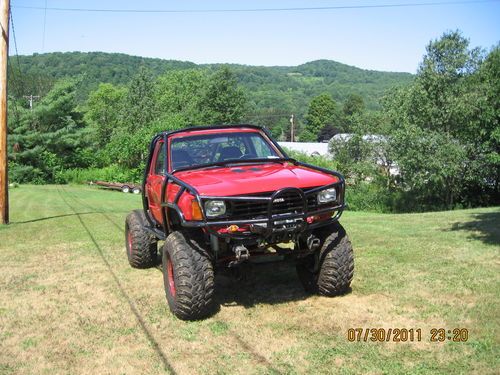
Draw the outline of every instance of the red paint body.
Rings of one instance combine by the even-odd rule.
[[[229,166],[206,169],[198,169],[174,172],[175,176],[198,190],[200,196],[223,196],[250,195],[255,193],[272,192],[286,187],[307,188],[327,185],[339,181],[334,176],[304,167],[294,165],[288,162],[271,162],[246,165]],[[155,174],[154,165],[163,142],[158,142],[146,183],[146,193],[149,200],[149,207],[154,217],[158,222],[162,222],[160,198],[163,176]],[[194,135],[211,134],[220,134],[250,132],[260,133],[263,138],[268,142],[278,155],[283,156],[271,143],[264,132],[243,126],[224,129],[214,129],[194,130],[178,133],[169,138],[168,151],[168,165],[170,166],[170,145],[173,139]],[[186,220],[192,220],[191,209],[191,203],[194,197],[186,191],[180,198],[178,204]],[[167,202],[173,202],[180,187],[172,182],[167,189]],[[172,172],[170,167],[168,172]]]

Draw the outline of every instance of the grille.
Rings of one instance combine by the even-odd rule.
[[[231,218],[240,219],[256,218],[267,217],[267,212],[268,202],[242,201],[233,201],[231,203],[230,214]],[[300,195],[294,192],[289,192],[278,196],[272,206],[272,214],[274,215],[298,213],[304,212],[305,208],[303,205]],[[308,205],[308,211],[317,207],[317,201],[316,194],[311,195],[306,197]],[[269,197],[274,193],[272,192],[265,193],[261,193],[251,196]]]
[[[290,213],[302,213],[305,209],[303,201],[301,197],[298,193],[294,192],[288,192],[280,195],[273,201],[272,206],[272,214],[277,215]]]

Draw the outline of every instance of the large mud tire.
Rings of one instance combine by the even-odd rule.
[[[214,274],[213,265],[208,252],[204,249],[203,237],[198,233],[191,231],[174,231],[167,238],[163,247],[162,264],[165,292],[170,309],[175,316],[183,320],[198,320],[209,316],[214,310]]]
[[[147,222],[144,212],[141,210],[134,210],[127,216],[125,224],[125,239],[127,255],[129,263],[133,268],[149,268],[158,264],[158,259],[157,242],[153,235],[152,235],[144,229]]]
[[[321,244],[320,250],[315,254],[313,254],[298,262],[296,267],[299,278],[306,291],[313,293],[317,293],[326,296],[335,296],[343,294],[348,291],[354,274],[354,256],[352,246],[344,229],[339,223],[335,223],[319,229],[315,234],[320,238]]]

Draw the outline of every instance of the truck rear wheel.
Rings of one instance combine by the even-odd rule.
[[[297,264],[297,274],[307,292],[318,293],[325,296],[335,296],[345,293],[348,289],[352,280],[354,272],[354,258],[352,246],[344,229],[339,223],[335,223],[322,228],[315,233],[320,239],[321,243],[321,247],[319,251],[301,260]]]
[[[146,218],[144,212],[141,210],[134,210],[127,216],[125,226],[125,238],[128,261],[133,268],[147,268],[155,266],[158,262],[157,257],[157,242],[153,236],[148,232],[144,228],[146,224]]]
[[[174,231],[167,238],[164,245],[162,257],[162,267],[166,296],[170,309],[174,315],[183,320],[194,320],[201,319],[211,314],[213,310],[214,284],[214,275],[213,266],[209,255],[203,247],[201,235],[187,231]]]

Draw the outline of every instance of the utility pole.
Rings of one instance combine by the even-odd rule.
[[[30,110],[34,109],[33,108],[33,101],[40,98],[40,96],[29,95],[25,95],[24,97],[23,95],[23,98],[28,99],[29,103]]]
[[[294,140],[295,136],[294,131],[294,114],[292,114],[290,119],[291,127],[291,131],[290,138],[291,142],[292,142],[296,141]]]
[[[10,0],[0,0],[0,20],[2,36],[1,35],[0,48],[0,224],[8,224],[9,220],[8,193],[7,152],[7,73],[8,53],[9,31],[9,22]]]

